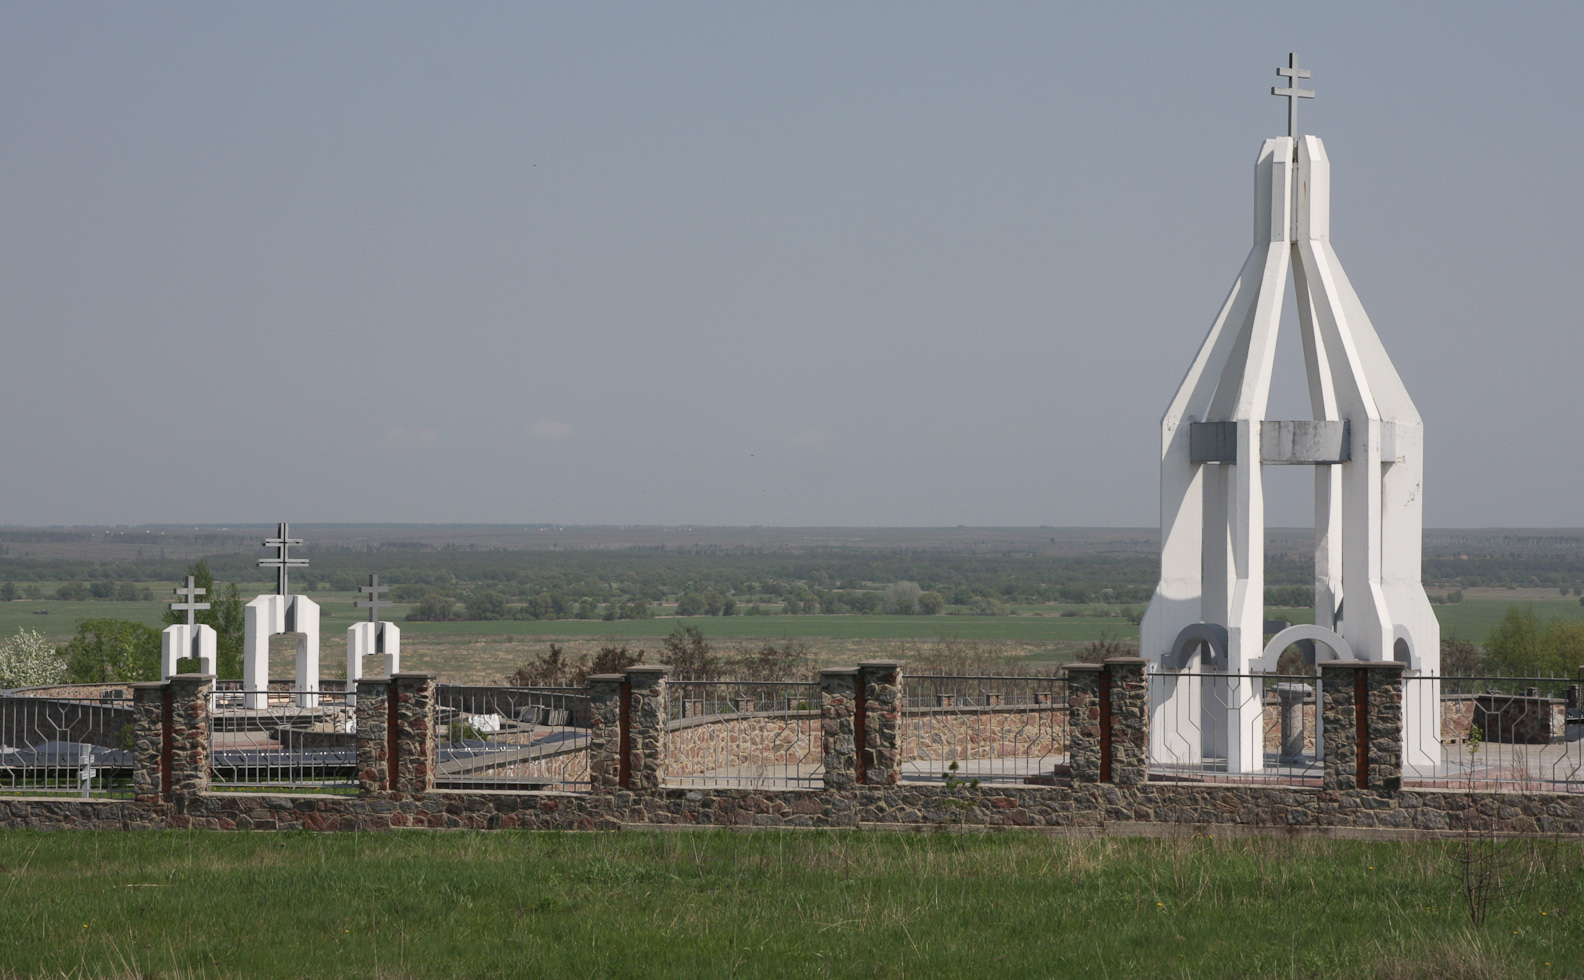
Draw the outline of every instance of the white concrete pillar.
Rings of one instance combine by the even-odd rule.
[[[383,655],[389,658],[388,669],[380,672],[391,676],[400,671],[400,630],[395,624],[381,621],[356,623],[347,630],[347,678],[348,704],[356,705],[356,682],[364,676],[364,658],[373,655]]]
[[[167,627],[162,631],[161,680],[167,680],[177,673],[177,661],[183,658],[198,658],[200,662],[200,673],[216,675],[217,655],[217,634],[212,627],[201,624],[178,624]]]
[[[300,707],[317,707],[319,684],[320,606],[303,596],[262,595],[248,603],[244,611],[245,628],[244,647],[244,708],[260,710],[267,706],[269,638],[284,633],[298,633],[294,685]]]

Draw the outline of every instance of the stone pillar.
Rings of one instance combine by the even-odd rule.
[[[622,734],[621,718],[624,703],[623,690],[627,680],[625,674],[600,674],[589,676],[585,681],[590,703],[589,714],[589,763],[591,791],[595,793],[612,793],[622,786]]]
[[[173,798],[208,792],[210,785],[210,695],[213,689],[214,676],[205,674],[178,674],[169,679],[171,705],[170,764],[170,790]]]
[[[843,790],[852,788],[857,783],[857,755],[855,721],[856,694],[858,671],[854,669],[822,669],[819,674],[821,697],[821,739],[823,758],[823,786],[828,790]]]
[[[669,668],[663,665],[641,665],[628,668],[626,676],[628,694],[626,743],[628,760],[625,787],[635,791],[658,791],[662,786],[666,767],[667,729],[666,679]]]
[[[1275,685],[1274,690],[1279,702],[1281,732],[1279,762],[1283,764],[1299,763],[1304,752],[1305,738],[1303,708],[1310,691],[1309,685],[1286,683]]]
[[[1111,658],[1104,661],[1105,681],[1102,687],[1109,700],[1109,712],[1102,711],[1102,715],[1108,715],[1110,723],[1108,781],[1121,785],[1139,785],[1147,782],[1149,755],[1149,715],[1146,661],[1140,658]]]
[[[391,740],[394,750],[390,766],[390,791],[395,799],[418,798],[434,789],[437,761],[437,734],[435,726],[435,674],[431,672],[405,672],[392,675],[387,696],[395,705],[389,716],[395,727],[395,733]]]
[[[869,661],[858,664],[858,678],[862,703],[862,724],[855,727],[855,735],[862,738],[856,749],[860,754],[859,781],[865,785],[894,785],[899,781],[900,727],[903,704],[901,665],[893,661]]]
[[[357,777],[360,795],[367,796],[384,795],[392,790],[391,762],[394,746],[391,737],[397,730],[392,717],[393,702],[389,696],[391,682],[388,677],[358,679],[356,687]]]
[[[1067,737],[1070,772],[1073,784],[1100,782],[1102,773],[1101,754],[1101,684],[1102,664],[1070,663],[1064,667],[1067,680],[1069,713]]]
[[[170,794],[168,749],[170,745],[170,726],[166,712],[168,687],[164,682],[131,682],[134,733],[133,744],[133,783],[135,797],[138,803],[157,804],[168,799]]]
[[[1359,789],[1395,791],[1401,788],[1403,743],[1402,680],[1405,665],[1397,661],[1354,661],[1329,661],[1321,663],[1322,733],[1324,744],[1324,788],[1330,790]]]

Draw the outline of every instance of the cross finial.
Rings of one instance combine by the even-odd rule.
[[[288,571],[290,567],[303,567],[309,564],[308,559],[289,557],[289,547],[303,544],[302,539],[293,539],[288,536],[289,528],[288,523],[279,523],[277,537],[265,539],[261,544],[265,547],[277,548],[277,556],[258,560],[258,566],[277,568],[277,594],[284,596],[289,594]]]
[[[380,599],[380,593],[389,591],[389,586],[378,584],[378,575],[371,575],[369,585],[360,587],[358,591],[369,595],[369,600],[354,600],[354,608],[367,608],[369,612],[369,622],[379,622],[378,609],[394,606],[395,603],[385,602]]]
[[[195,576],[188,575],[185,588],[178,588],[174,590],[177,595],[186,598],[186,602],[179,601],[171,604],[170,608],[174,611],[185,611],[187,615],[187,626],[195,626],[195,615],[196,611],[211,609],[211,604],[206,602],[201,603],[194,601],[197,596],[205,594],[207,590],[195,586]]]
[[[1271,95],[1289,98],[1289,137],[1296,139],[1297,133],[1297,100],[1301,98],[1314,99],[1315,91],[1293,87],[1293,83],[1299,79],[1311,78],[1311,70],[1297,68],[1296,53],[1290,53],[1288,67],[1275,69],[1277,74],[1289,79],[1288,87],[1272,87]]]

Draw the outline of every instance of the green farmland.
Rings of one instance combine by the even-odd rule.
[[[645,620],[512,620],[421,622],[401,621],[409,606],[397,606],[386,614],[399,622],[404,634],[416,637],[562,637],[625,640],[663,637],[681,624],[695,626],[708,637],[725,640],[750,639],[923,640],[952,636],[967,640],[1022,642],[1087,642],[1105,637],[1125,641],[1137,640],[1139,628],[1123,615],[1071,615],[1075,612],[1093,613],[1097,608],[1054,605],[1010,616],[784,615],[676,618],[667,615]],[[63,640],[71,635],[82,619],[103,617],[130,620],[158,627],[166,606],[164,602],[21,600],[0,604],[0,636],[13,635],[20,626]],[[1479,598],[1434,607],[1445,634],[1480,643],[1511,606],[1532,607],[1541,617],[1584,618],[1584,608],[1574,599]],[[322,605],[322,635],[333,638],[367,614],[352,607],[352,593],[313,593],[311,597]],[[1267,609],[1267,616],[1296,622],[1313,621],[1308,609]]]

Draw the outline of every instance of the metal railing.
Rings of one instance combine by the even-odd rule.
[[[1152,670],[1148,676],[1148,703],[1151,714],[1149,771],[1151,781],[1242,783],[1307,786],[1323,785],[1318,678],[1311,675],[1243,674]]]
[[[249,691],[237,689],[210,692],[211,787],[216,790],[293,788],[335,792],[356,792],[357,752],[356,717],[345,693],[325,691],[303,692],[288,690]]]
[[[903,780],[940,782],[944,780],[1026,782],[1033,778],[1054,778],[1059,767],[1068,763],[1067,681],[1061,676],[903,674],[904,709],[901,721],[899,763]]]
[[[823,786],[823,744],[821,736],[821,696],[818,681],[789,681],[689,680],[672,680],[667,687],[667,785],[694,787],[813,788]]]
[[[1420,726],[1423,752],[1408,752],[1404,762],[1404,786],[1518,792],[1584,792],[1584,720],[1578,681],[1552,677],[1456,677],[1411,673],[1404,678],[1404,729]]]
[[[591,786],[589,759],[589,699],[584,688],[529,688],[440,685],[436,687],[437,761],[436,786],[445,789],[544,789],[587,792]]]
[[[0,795],[61,795],[126,798],[132,795],[133,710],[125,692],[117,690],[95,699],[63,698],[0,694]]]

